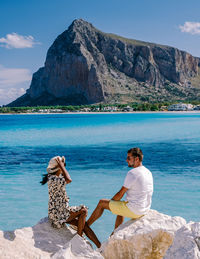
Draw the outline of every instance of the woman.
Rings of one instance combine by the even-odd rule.
[[[64,227],[65,223],[77,226],[77,232],[81,237],[84,232],[89,239],[94,242],[98,249],[101,245],[95,234],[86,222],[87,212],[87,208],[85,205],[73,206],[69,206],[69,198],[67,195],[65,187],[67,183],[68,185],[72,181],[70,176],[68,172],[65,167],[66,166],[65,161],[65,157],[56,156],[52,158],[49,162],[47,169],[48,174],[45,174],[41,183],[43,186],[48,181],[49,198],[48,209],[48,216],[50,220],[53,227],[59,228]]]

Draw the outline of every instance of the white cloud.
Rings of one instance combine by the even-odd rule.
[[[5,38],[0,38],[0,43],[3,43],[1,44],[0,45],[1,47],[5,47],[10,49],[13,48],[32,48],[35,44],[39,44],[39,42],[36,42],[32,36],[23,36],[16,33],[11,33],[13,34],[7,34]]]
[[[9,102],[13,101],[20,96],[24,94],[26,89],[29,87],[32,75],[31,71],[27,69],[11,68],[6,68],[1,65],[0,66],[0,105],[4,105],[9,103]]]
[[[0,105],[5,105],[13,101],[24,94],[25,94],[26,90],[23,88],[17,88],[1,89],[0,87]]]
[[[185,22],[183,26],[181,24],[179,27],[183,33],[184,32],[185,32],[193,35],[198,34],[200,35],[200,22]]]
[[[6,68],[0,65],[0,88],[5,88],[13,86],[18,84],[23,83],[27,81],[30,81],[32,76],[31,71],[27,69],[11,68]]]

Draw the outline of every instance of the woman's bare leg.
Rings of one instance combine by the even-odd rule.
[[[87,210],[83,210],[83,211],[78,218],[78,228],[77,233],[81,236],[82,236],[84,227],[85,227],[85,225],[87,214]]]
[[[100,248],[101,244],[100,242],[93,231],[88,225],[89,224],[85,223],[85,226],[83,230],[87,237],[99,248]],[[75,219],[69,222],[66,223],[71,224],[77,226],[78,226],[78,221],[79,220]]]
[[[85,225],[85,223],[87,215],[87,209],[83,208],[82,209],[76,212],[70,212],[70,216],[67,221],[66,223],[68,223],[74,219],[77,218],[78,224],[77,223],[78,228],[77,233],[81,236],[82,236],[84,227]]]

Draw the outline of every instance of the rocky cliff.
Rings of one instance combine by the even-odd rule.
[[[80,19],[74,21],[67,30],[58,36],[48,51],[44,67],[40,68],[37,72],[33,74],[31,85],[26,94],[9,104],[10,106],[51,105],[61,104],[64,105],[89,104],[102,102],[107,103],[143,101],[161,101],[193,99],[198,99],[200,96],[198,72],[199,66],[199,59],[185,52],[172,47],[134,40],[127,39],[116,35],[103,33],[84,20]],[[195,82],[195,87],[192,83],[192,78],[198,78]]]
[[[89,242],[77,235],[75,231],[71,230],[67,226],[61,229],[52,228],[48,221],[48,218],[43,219],[33,227],[29,227],[12,231],[0,231],[0,258],[25,259],[45,258],[62,259],[104,259],[162,259],[200,259],[200,222],[191,222],[187,223],[182,217],[172,217],[158,212],[154,210],[150,210],[148,214],[141,218],[136,220],[130,220],[119,226],[108,240],[102,244],[102,252],[95,250],[90,246]]]

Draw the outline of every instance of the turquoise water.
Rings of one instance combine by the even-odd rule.
[[[200,221],[200,117],[200,113],[137,113],[135,114],[67,114],[45,115],[0,115],[0,206],[1,210],[0,217],[0,229],[7,230],[34,225],[43,217],[47,216],[48,200],[47,186],[41,186],[39,183],[50,158],[56,155],[65,155],[67,160],[67,166],[73,181],[67,188],[71,205],[86,204],[89,208],[89,216],[101,198],[111,198],[121,187],[128,168],[126,162],[126,153],[129,148],[139,146],[144,152],[144,165],[152,171],[154,179],[154,191],[152,208],[174,216],[178,215],[183,217],[187,220]],[[103,216],[92,227],[102,242],[112,232],[115,218],[110,212],[105,212]]]

